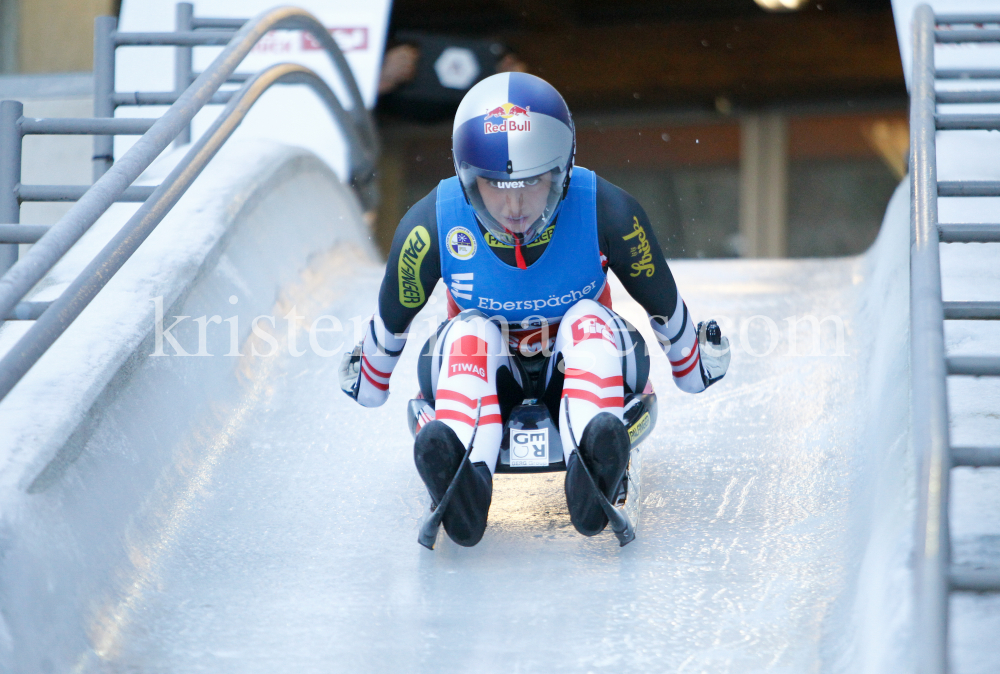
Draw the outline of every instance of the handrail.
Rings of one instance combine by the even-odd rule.
[[[25,254],[0,279],[0,320],[16,314],[15,307],[114,202],[119,201],[138,177],[189,124],[198,111],[208,103],[258,41],[272,30],[307,30],[326,51],[341,74],[354,107],[346,111],[335,94],[321,78],[303,65],[278,64],[251,78],[234,94],[219,117],[116,235],[58,298],[50,303],[33,325],[0,361],[0,401],[97,294],[153,230],[244,118],[247,111],[266,89],[278,83],[305,84],[318,94],[344,131],[348,141],[351,181],[366,207],[373,208],[375,196],[371,187],[378,148],[374,126],[343,54],[325,27],[309,13],[296,7],[280,7],[262,13],[247,22],[233,34],[227,46],[134,145],[90,187],[57,223],[49,228]],[[9,116],[18,103],[7,101],[0,103],[0,121]],[[19,128],[24,117],[16,120]]]
[[[264,71],[246,83],[208,130],[195,143],[177,166],[112,239],[93,259],[60,296],[37,319],[34,324],[0,363],[0,395],[5,394],[45,352],[123,265],[176,203],[210,160],[235,130],[253,104],[268,88],[278,83],[307,84],[315,89],[328,88],[320,77],[305,67],[293,64],[278,64]]]
[[[913,24],[913,63],[910,118],[911,140],[910,170],[912,207],[911,212],[911,437],[919,468],[917,523],[915,546],[915,643],[920,651],[916,659],[918,671],[928,674],[941,674],[947,671],[947,620],[948,614],[950,542],[948,527],[948,496],[950,472],[949,438],[939,246],[937,201],[938,195],[935,136],[935,74],[934,69],[935,17],[928,4],[916,8]]]
[[[958,91],[940,97],[935,88],[935,80],[962,76],[983,77],[1000,73],[997,69],[951,69],[936,73],[934,44],[1000,42],[1000,30],[983,28],[982,24],[1000,24],[1000,15],[936,15],[926,3],[915,10],[913,26],[913,66],[911,96],[911,368],[911,425],[912,445],[920,467],[915,552],[915,660],[920,674],[946,674],[948,670],[949,592],[1000,592],[1000,568],[970,568],[952,563],[948,512],[951,468],[962,466],[1000,466],[1000,447],[952,447],[950,443],[947,376],[1000,377],[1000,358],[989,356],[948,356],[944,345],[944,320],[1000,320],[1000,301],[942,301],[940,255],[940,243],[1000,242],[1000,224],[939,224],[937,199],[1000,195],[1000,182],[979,180],[938,180],[936,165],[936,131],[963,131],[1000,128],[997,116],[977,114],[937,114],[937,103],[962,104],[997,99],[997,91]],[[966,25],[974,28],[958,30],[942,30],[941,25]]]

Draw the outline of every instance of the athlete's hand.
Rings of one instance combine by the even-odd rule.
[[[706,323],[701,321],[697,326],[698,340],[701,358],[702,376],[706,388],[724,377],[728,369],[731,358],[731,353],[729,341],[722,333],[716,321],[711,320]]]
[[[339,369],[339,376],[341,388],[344,393],[355,400],[357,400],[360,386],[361,370],[362,348],[363,344],[359,343],[352,351],[344,354]]]

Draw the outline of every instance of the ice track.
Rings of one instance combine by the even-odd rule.
[[[187,483],[163,493],[165,519],[149,521],[150,533],[175,525],[168,542],[156,535],[138,548],[155,577],[126,566],[143,592],[123,595],[122,619],[113,624],[114,656],[101,665],[113,671],[381,671],[385,672],[618,671],[822,671],[832,664],[858,557],[849,515],[859,482],[855,429],[841,423],[857,376],[832,357],[799,364],[782,358],[740,358],[729,382],[703,397],[688,397],[675,390],[661,358],[653,375],[664,412],[654,437],[644,449],[646,500],[639,540],[622,550],[609,533],[589,541],[574,533],[565,510],[561,476],[499,477],[488,532],[482,544],[468,551],[443,540],[434,554],[419,547],[414,538],[428,499],[412,465],[412,444],[402,414],[415,380],[415,338],[394,377],[391,402],[379,410],[360,410],[338,392],[336,359],[307,355],[251,365],[244,401],[188,442],[205,447]],[[849,311],[849,299],[836,292],[819,298],[795,289],[850,286],[854,262],[827,264],[677,266],[693,306],[733,316]],[[348,268],[353,291],[315,309],[347,320],[370,308],[381,278],[381,268]]]
[[[878,243],[865,257],[816,261],[677,262],[671,268],[696,319],[719,318],[737,348],[727,380],[699,396],[684,395],[673,386],[665,359],[655,350],[651,377],[661,397],[658,427],[644,447],[644,510],[636,542],[620,549],[610,531],[590,540],[574,533],[565,509],[561,475],[497,476],[487,535],[478,547],[463,550],[442,536],[434,553],[416,544],[417,527],[429,500],[412,464],[412,444],[402,412],[415,387],[415,354],[444,311],[442,294],[417,320],[385,407],[365,411],[343,396],[337,384],[338,354],[323,358],[281,320],[271,333],[281,355],[230,359],[226,376],[215,380],[218,359],[184,359],[180,388],[164,393],[170,359],[148,359],[103,410],[75,459],[30,496],[22,496],[5,519],[0,656],[17,671],[142,672],[667,672],[692,673],[905,671],[912,469],[907,446],[907,194],[898,192]],[[336,316],[345,324],[372,311],[383,269],[362,249],[344,242],[319,255],[280,285],[272,315]],[[824,321],[816,334],[803,319],[792,344],[787,318],[842,320],[842,346],[832,320]],[[618,292],[615,307],[641,325],[636,305]],[[240,350],[269,351],[262,338],[248,335]],[[199,299],[221,312],[227,291]]]

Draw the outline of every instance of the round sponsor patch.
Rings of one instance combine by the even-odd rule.
[[[467,260],[474,256],[476,249],[476,241],[472,233],[465,227],[460,226],[452,228],[448,233],[446,241],[448,250],[452,256],[460,260]]]

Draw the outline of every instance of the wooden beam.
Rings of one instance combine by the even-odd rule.
[[[594,169],[627,167],[636,169],[738,164],[740,148],[740,127],[735,119],[716,124],[707,123],[678,126],[646,126],[635,128],[616,126],[587,127],[580,124],[577,129],[577,160],[580,165]]]
[[[815,115],[794,117],[789,119],[789,154],[791,160],[814,159],[849,159],[878,157],[879,152],[871,137],[876,124],[885,123],[907,125],[907,115],[905,111],[876,114],[840,115]]]
[[[682,104],[710,105],[721,95],[736,104],[751,106],[773,101],[877,95],[905,95],[900,57],[891,13],[857,14],[828,14],[813,12],[804,14],[662,24],[569,27],[541,32],[511,32],[500,36],[527,62],[530,71],[548,80],[562,92],[573,109]]]

